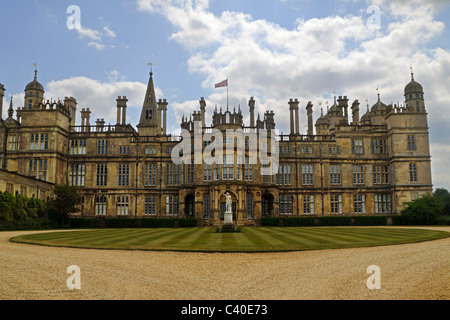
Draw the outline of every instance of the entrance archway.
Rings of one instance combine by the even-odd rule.
[[[188,194],[185,198],[185,216],[188,217],[195,217],[195,196],[192,194]]]
[[[266,191],[266,192],[263,193],[262,198],[262,204],[261,202],[262,209],[261,214],[262,212],[262,216],[266,216],[268,217],[273,216],[273,210],[274,196],[270,193]]]

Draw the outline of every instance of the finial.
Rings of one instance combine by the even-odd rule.
[[[11,118],[13,117],[14,110],[13,109],[13,97],[11,94],[10,105],[10,106],[8,110],[8,117]]]
[[[34,77],[34,81],[37,81],[37,63],[34,63],[33,65],[35,68],[34,73],[35,73]]]
[[[146,65],[150,66],[150,76],[152,77],[153,74],[152,69],[153,63],[149,63]]]
[[[378,101],[380,101],[380,95],[379,90],[377,87],[376,89],[378,97]]]
[[[411,72],[411,80],[414,81],[414,76],[413,69],[412,65],[410,66]]]

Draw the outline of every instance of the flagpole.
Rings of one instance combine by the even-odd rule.
[[[228,76],[227,78],[227,109],[228,111],[229,103],[229,85]]]

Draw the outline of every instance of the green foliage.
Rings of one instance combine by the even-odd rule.
[[[276,217],[263,217],[262,216],[261,221],[262,226],[280,226],[280,218]]]
[[[71,218],[70,221],[70,226],[73,228],[99,228],[100,226],[100,219],[86,218]]]
[[[442,201],[444,205],[442,211],[437,214],[439,215],[446,216],[450,216],[450,194],[447,190],[442,188],[437,188],[439,189],[436,189],[433,195]]]
[[[385,216],[356,216],[357,217],[354,217],[356,226],[371,226],[384,225],[384,227],[387,223],[387,217]]]
[[[64,224],[70,215],[70,214],[78,212],[77,205],[81,204],[81,198],[78,193],[75,187],[70,186],[66,184],[67,185],[56,185],[54,188],[55,199],[50,202],[50,206],[55,209],[54,213],[57,213],[58,222],[62,225]]]
[[[41,200],[34,198],[28,198],[21,195],[17,195],[15,196],[8,192],[0,192],[0,229],[4,230],[8,229],[12,230],[25,229],[34,229],[42,227],[47,227],[48,223],[45,221],[46,205]]]
[[[437,223],[437,218],[439,213],[441,213],[444,207],[444,204],[441,199],[432,195],[425,194],[419,198],[409,203],[407,207],[403,210],[402,210],[401,214],[404,218],[404,223],[410,225],[429,225]]]
[[[288,227],[307,226],[314,226],[315,224],[315,218],[313,217],[287,217],[283,219],[284,223],[284,226]]]
[[[341,216],[324,216],[319,218],[319,225],[322,226],[350,226],[351,224],[351,217]]]
[[[437,219],[436,224],[439,225],[450,225],[450,216],[438,216]]]
[[[141,228],[171,228],[175,226],[175,221],[174,219],[160,218],[147,218],[145,219],[141,219],[140,224]]]
[[[197,225],[197,220],[194,218],[179,218],[178,221],[178,227],[196,227]]]
[[[136,228],[137,226],[137,221],[136,219],[120,218],[109,218],[107,219],[106,220],[106,227],[109,228]]]

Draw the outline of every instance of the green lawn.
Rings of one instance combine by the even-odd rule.
[[[270,227],[260,227],[258,228],[242,228],[240,233],[216,233],[214,228],[173,228],[151,229],[109,229],[70,231],[32,234],[19,236],[11,239],[12,242],[16,242],[55,246],[83,248],[109,249],[154,250],[210,252],[257,252],[310,250],[340,248],[363,247],[399,244],[432,240],[450,236],[448,232],[421,229],[404,228],[328,227],[298,227],[292,228]]]

